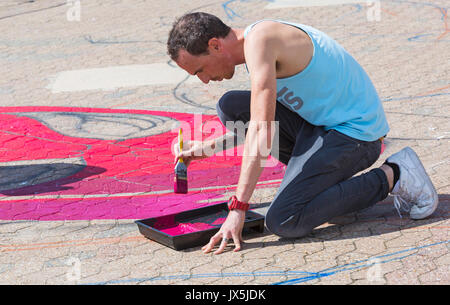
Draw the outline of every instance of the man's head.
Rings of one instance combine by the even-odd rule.
[[[167,43],[167,49],[170,56],[178,65],[189,73],[198,76],[205,84],[212,80],[221,80],[224,78],[230,79],[234,73],[234,65],[230,57],[230,53],[224,47],[224,39],[230,34],[231,28],[223,23],[218,17],[210,14],[199,12],[187,14],[176,20],[170,33]]]

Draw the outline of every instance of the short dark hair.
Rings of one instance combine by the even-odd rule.
[[[169,37],[167,43],[167,49],[168,53],[173,60],[177,60],[180,49],[184,49],[192,55],[197,55],[208,54],[208,43],[211,38],[224,38],[230,33],[231,28],[225,24],[216,16],[202,12],[193,12],[184,15],[174,22],[172,29],[169,34]]]

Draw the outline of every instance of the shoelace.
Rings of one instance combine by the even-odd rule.
[[[402,217],[400,210],[404,210],[405,212],[409,212],[412,206],[412,202],[411,204],[409,198],[404,198],[399,195],[393,195],[394,199],[394,205],[401,219]]]

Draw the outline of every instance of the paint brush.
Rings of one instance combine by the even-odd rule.
[[[188,192],[187,179],[187,167],[182,158],[180,157],[177,162],[176,166],[175,167],[174,190],[175,193],[181,193],[185,194]],[[179,151],[181,152],[183,148],[182,131],[180,127],[178,138],[179,146]]]

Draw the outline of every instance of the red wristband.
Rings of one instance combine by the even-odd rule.
[[[239,201],[236,196],[231,196],[228,202],[228,206],[229,210],[233,210],[236,209],[246,211],[249,209],[249,204],[244,202]]]

